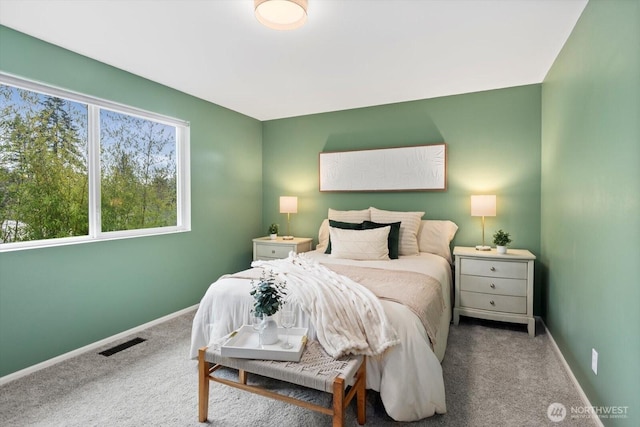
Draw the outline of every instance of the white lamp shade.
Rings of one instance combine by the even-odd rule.
[[[301,27],[307,21],[307,0],[254,0],[255,15],[259,22],[270,28],[278,30],[291,30]]]
[[[496,195],[471,195],[471,216],[496,216]]]
[[[294,196],[280,196],[280,213],[297,213],[297,206],[298,198]]]

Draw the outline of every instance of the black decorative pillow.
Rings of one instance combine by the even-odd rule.
[[[363,223],[352,223],[346,222],[336,221],[329,219],[329,226],[335,228],[355,230],[363,230]],[[331,241],[329,237],[329,241],[324,254],[331,254]]]
[[[379,228],[387,226],[391,227],[388,238],[389,259],[398,259],[399,255],[399,242],[400,228],[401,222],[389,223],[378,223],[370,221],[364,221],[362,225],[362,229],[370,229]]]

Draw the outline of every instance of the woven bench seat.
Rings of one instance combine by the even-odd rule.
[[[339,359],[334,359],[325,353],[318,341],[309,341],[303,353],[300,362],[290,362],[222,357],[219,350],[205,347],[199,349],[199,421],[204,422],[208,419],[209,385],[210,381],[216,382],[279,400],[333,416],[333,427],[343,426],[345,409],[353,398],[357,394],[357,411],[359,424],[365,424],[366,363],[365,356],[346,356]],[[333,408],[328,408],[266,390],[258,386],[247,384],[247,372],[333,394]],[[239,373],[238,382],[214,376],[214,372],[221,367],[237,369]],[[352,387],[345,396],[346,386]]]

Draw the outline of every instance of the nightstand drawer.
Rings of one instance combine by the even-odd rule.
[[[270,245],[265,243],[256,246],[256,256],[259,258],[272,258],[276,259],[287,258],[290,251],[295,250],[295,246],[291,245]]]
[[[526,305],[527,301],[526,297],[505,296],[501,295],[494,295],[474,292],[460,291],[460,306],[497,312],[501,312],[523,314],[527,313]]]
[[[491,294],[505,295],[526,297],[527,285],[527,281],[523,279],[511,279],[491,277],[466,275],[460,275],[460,289],[463,291],[479,292]]]
[[[491,277],[497,277],[521,279],[527,279],[527,263],[523,262],[517,262],[501,261],[490,259],[469,259],[465,258],[461,260],[461,273],[467,275],[475,275]]]
[[[299,253],[306,252],[311,250],[312,239],[308,238],[298,237],[284,240],[283,238],[271,239],[269,237],[253,238],[253,260],[264,260],[283,259],[288,257],[290,252]]]

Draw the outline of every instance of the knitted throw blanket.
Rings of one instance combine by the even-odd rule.
[[[385,350],[399,343],[396,331],[390,323],[379,300],[371,291],[350,279],[331,270],[301,254],[290,254],[289,258],[266,261],[253,261],[252,266],[272,271],[285,281],[289,300],[298,304],[310,317],[315,326],[318,340],[328,354],[335,358],[348,354],[364,354],[370,356],[382,354]]]

